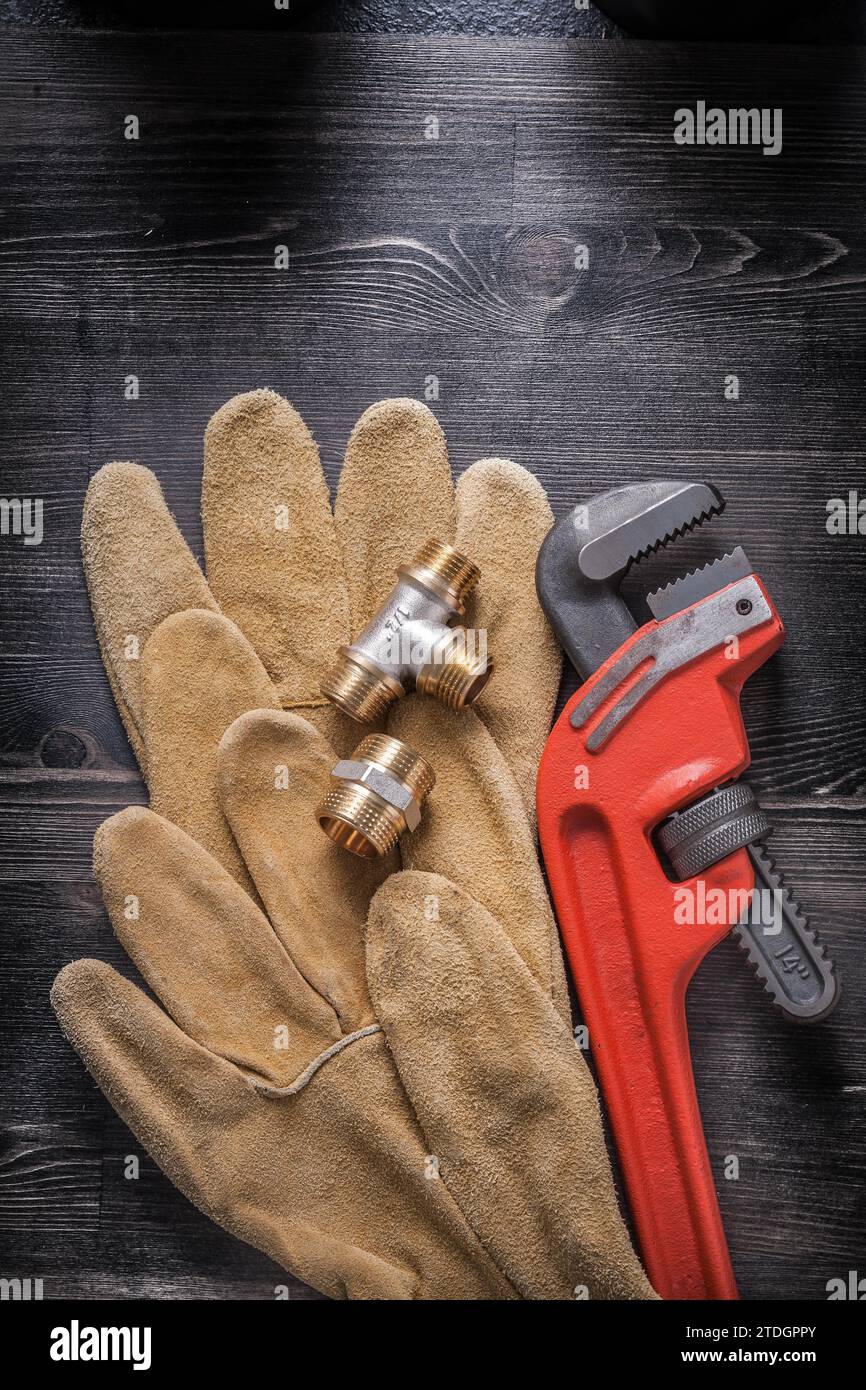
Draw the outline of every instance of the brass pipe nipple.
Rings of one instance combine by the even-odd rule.
[[[386,735],[374,734],[363,739],[349,758],[338,761],[331,772],[331,787],[315,813],[320,827],[339,846],[360,857],[371,859],[384,856],[395,846],[400,835],[417,829],[421,819],[421,809],[435,783],[435,775],[429,763],[404,742]]]
[[[432,538],[422,546],[412,562],[398,567],[397,584],[374,617],[353,643],[339,649],[337,660],[322,683],[322,693],[349,716],[361,722],[372,722],[384,716],[390,704],[413,687],[458,710],[475,701],[492,673],[483,635],[449,624],[464,613],[466,599],[478,583],[481,571],[469,558],[449,544]],[[482,639],[476,648],[476,636]]]

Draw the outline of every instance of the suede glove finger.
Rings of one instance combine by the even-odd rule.
[[[206,429],[202,509],[208,579],[221,609],[240,629],[254,648],[277,689],[279,703],[315,719],[331,719],[330,707],[320,692],[320,682],[338,647],[350,639],[348,597],[339,542],[318,450],[309,430],[292,406],[274,391],[258,390],[233,397],[215,413]]]
[[[183,829],[230,871],[240,885],[254,896],[253,884],[220,805],[217,788],[217,753],[223,734],[239,715],[253,708],[278,709],[277,692],[252,647],[234,625],[221,614],[194,609],[171,615],[154,631],[143,652],[141,686],[142,724],[148,750],[148,780],[151,808]]]
[[[462,890],[436,874],[408,872],[392,876],[373,898],[367,928],[367,970],[371,996],[402,1080],[442,1176],[493,1258],[525,1298],[651,1298],[655,1296],[633,1251],[617,1205],[595,1088],[568,1028],[492,916]]]
[[[561,676],[562,652],[536,596],[535,563],[542,542],[554,522],[543,486],[528,471],[506,459],[484,459],[472,465],[458,481],[456,545],[478,565],[482,578],[467,604],[466,625],[487,633],[488,650],[494,661],[494,674],[472,709],[490,732],[514,775],[531,828],[535,826],[535,784],[539,760],[548,735]]]
[[[234,880],[195,842],[169,822],[142,807],[132,807],[112,817],[98,829],[94,847],[94,868],[115,933],[164,1007],[191,1038],[246,1070],[250,1076],[277,1085],[287,1084],[320,1053],[344,1034],[333,1008],[312,989],[289,958],[266,917]]]
[[[335,500],[335,518],[340,540],[349,594],[352,637],[358,635],[396,583],[398,567],[412,560],[422,544],[431,538],[452,542],[456,525],[455,499],[444,434],[433,413],[420,402],[407,397],[382,400],[367,409],[356,423],[348,442]]]
[[[141,655],[152,633],[169,614],[189,608],[217,610],[217,605],[201,571],[167,507],[157,478],[148,470],[132,463],[110,463],[99,470],[90,481],[83,509],[81,535],[83,565],[101,654],[115,701],[140,767],[147,777],[147,754],[141,694]]]
[[[399,865],[396,851],[379,860],[366,860],[339,851],[321,831],[315,813],[334,762],[334,752],[313,726],[295,714],[260,710],[244,714],[226,732],[218,751],[218,776],[220,803],[277,935],[303,977],[332,1005],[345,1032],[362,1026],[372,1019],[364,966],[363,927],[372,893]]]

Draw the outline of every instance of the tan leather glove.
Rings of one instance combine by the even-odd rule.
[[[550,518],[538,486],[510,464],[477,465],[476,520],[494,488],[510,507],[509,544],[486,599],[503,632],[522,610],[530,623],[520,645],[497,647],[500,673],[510,651],[541,654],[540,695],[516,679],[499,705],[491,693],[487,725],[419,702],[406,702],[397,715],[441,743],[455,792],[490,793],[474,810],[473,851],[458,834],[461,800],[418,841],[418,857],[444,858],[471,891],[419,873],[392,877],[373,903],[365,982],[360,930],[370,892],[385,872],[340,855],[318,832],[311,811],[334,755],[303,721],[275,711],[288,702],[336,729],[340,721],[318,704],[309,651],[321,670],[332,655],[340,586],[301,584],[313,554],[328,554],[334,528],[308,436],[291,408],[267,392],[225,406],[209,429],[204,512],[212,578],[233,546],[243,588],[258,563],[261,608],[250,589],[230,600],[281,681],[276,691],[251,648],[219,613],[147,474],[124,464],[103,471],[93,483],[84,523],[85,557],[100,637],[115,692],[148,774],[154,805],[197,838],[199,845],[150,812],[124,812],[100,832],[96,866],[119,935],[181,1029],[105,966],[81,961],[61,974],[53,992],[62,1024],[115,1105],[181,1188],[226,1225],[325,1291],[363,1296],[567,1296],[580,1284],[594,1296],[651,1296],[616,1212],[595,1095],[566,1025],[562,973],[523,801],[503,748],[527,777],[535,764],[555,690],[556,654],[531,601],[531,562]],[[352,436],[338,501],[359,554],[379,555],[364,524],[375,516],[375,478],[402,448],[414,482],[444,481],[441,436],[430,414],[415,403],[387,402],[367,413]],[[349,586],[361,621],[391,584],[393,568],[431,532],[450,539],[444,514],[436,528],[403,507],[393,522],[404,531],[378,581],[346,550]],[[345,1152],[360,1144],[357,1178],[339,1186],[323,1150]],[[288,516],[294,544],[267,555],[271,537],[255,519]],[[139,638],[142,664],[132,670],[126,658],[130,633]],[[199,846],[212,849],[254,900],[238,889]],[[211,611],[171,613],[174,594]],[[475,899],[504,912],[508,937]],[[461,537],[458,541],[494,576],[496,567]],[[141,552],[149,550],[156,568],[142,581]],[[392,1069],[398,1060],[411,1108]],[[371,1118],[363,1139],[357,1125],[362,1111]]]

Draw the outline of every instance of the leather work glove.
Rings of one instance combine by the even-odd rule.
[[[178,534],[151,475],[130,465],[110,465],[91,484],[83,528],[85,562],[100,640],[115,695],[147,777],[153,809],[124,811],[99,830],[94,863],[116,931],[167,1012],[99,962],[76,962],[60,973],[52,994],[61,1025],[116,1108],[174,1182],[203,1210],[325,1293],[354,1297],[567,1298],[584,1286],[591,1297],[652,1297],[617,1211],[594,1088],[570,1035],[561,961],[535,855],[527,805],[555,691],[558,657],[533,600],[531,563],[550,518],[541,489],[514,465],[486,462],[463,476],[456,510],[441,433],[428,411],[414,402],[386,402],[366,413],[351,438],[333,520],[313,441],[292,409],[269,392],[230,401],[208,428],[203,504],[209,574],[220,608]],[[312,813],[336,754],[310,720],[341,741],[349,723],[321,702],[317,681],[330,658],[390,589],[394,569],[430,535],[453,539],[481,565],[490,634],[503,692],[488,687],[479,715],[403,700],[391,721],[433,760],[442,785],[428,803],[430,819],[408,847],[412,873],[342,855],[320,832]]]

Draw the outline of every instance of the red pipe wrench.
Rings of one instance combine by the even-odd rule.
[[[733,927],[765,985],[783,1011],[802,1022],[824,1017],[837,994],[834,970],[760,843],[771,829],[748,787],[735,781],[751,761],[739,705],[743,682],[780,647],[784,633],[779,614],[741,549],[647,597],[653,619],[639,629],[618,588],[631,562],[723,509],[721,494],[705,483],[655,482],[617,489],[580,505],[551,530],[538,556],[537,583],[540,601],[584,683],[560,715],[541,758],[537,789],[539,835],[557,913],[622,1167],[639,1242],[651,1282],[663,1298],[737,1298],[695,1091],[685,1017],[685,989],[702,958]]]

